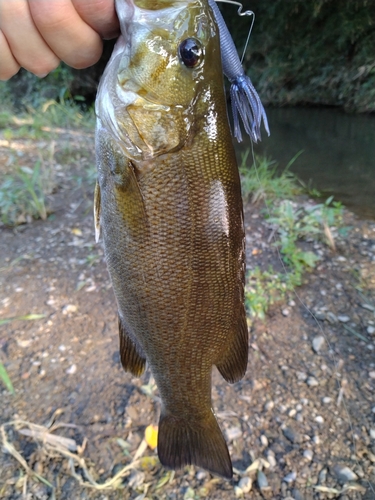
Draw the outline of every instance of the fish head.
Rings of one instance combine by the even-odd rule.
[[[182,148],[193,136],[197,128],[199,102],[204,100],[211,83],[218,79],[222,81],[218,30],[213,16],[206,0],[116,0],[116,7],[120,22],[122,34],[100,85],[97,102],[97,113],[103,127],[112,127],[112,131],[125,146],[127,153],[131,158],[144,160]]]

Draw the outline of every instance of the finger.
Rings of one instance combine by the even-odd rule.
[[[92,0],[89,2],[86,0],[72,0],[73,4],[81,18],[105,39],[111,39],[116,37],[120,34],[118,18],[116,14],[114,0]]]
[[[1,30],[0,31],[0,52],[1,56],[0,65],[0,80],[8,80],[17,73],[20,68],[20,66],[14,58],[12,54],[6,39]]]
[[[19,65],[39,76],[44,76],[58,66],[59,60],[53,52],[47,45],[39,33],[32,20],[28,5],[27,0],[13,0],[11,1],[0,2],[0,27],[5,37],[10,50],[14,58]],[[1,60],[4,59],[1,52]]]
[[[102,52],[102,42],[100,36],[88,25],[82,20],[72,4],[71,0],[29,0],[30,9],[34,22],[43,38],[56,55],[67,64],[77,69],[87,67],[95,63],[99,59]]]

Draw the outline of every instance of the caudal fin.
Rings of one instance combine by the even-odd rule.
[[[179,469],[187,465],[195,465],[203,468],[212,473],[231,480],[233,473],[231,460],[227,446],[218,424],[212,412],[206,419],[197,422],[193,420],[188,420],[170,415],[166,416],[161,415],[159,426],[158,441],[158,453],[160,461],[163,466],[173,469]]]

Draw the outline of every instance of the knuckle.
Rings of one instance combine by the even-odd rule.
[[[1,68],[0,71],[0,81],[6,81],[10,79],[15,75],[17,74],[20,68],[20,66],[16,67],[8,68],[5,69]]]
[[[20,68],[19,64],[13,56],[11,51],[5,38],[5,37],[0,29],[0,52],[1,56],[0,63],[0,80],[4,81],[8,80],[12,77],[18,72]]]
[[[99,60],[100,56],[98,57],[83,58],[78,60],[76,60],[71,62],[71,63],[68,62],[66,63],[75,69],[84,69],[89,67],[95,64]]]
[[[66,58],[64,62],[76,69],[83,69],[88,67],[98,62],[101,56],[102,52],[102,46],[100,46],[93,48],[85,53],[83,51],[79,54],[75,54],[70,57]]]
[[[57,58],[56,59],[48,61],[46,61],[40,60],[31,66],[24,66],[26,70],[27,70],[36,75],[37,76],[41,77],[45,76],[54,70],[59,66],[60,62]]]
[[[59,30],[68,24],[72,20],[66,14],[66,9],[62,10],[58,8],[57,2],[49,2],[43,4],[43,9],[37,8],[32,8],[32,14],[33,20],[36,25],[41,33],[45,32],[49,33],[53,33]]]

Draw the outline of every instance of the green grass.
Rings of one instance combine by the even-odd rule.
[[[251,317],[257,317],[264,320],[267,311],[272,304],[282,300],[286,297],[287,293],[292,291],[295,285],[293,273],[277,273],[271,265],[267,271],[263,271],[258,267],[250,271],[247,276],[247,281],[245,291],[245,301],[248,312]]]
[[[25,321],[31,321],[41,319],[45,317],[45,314],[29,314],[27,315],[2,319],[0,319],[0,326],[16,321],[20,320]],[[6,388],[10,393],[14,394],[14,388],[10,378],[5,368],[4,364],[0,360],[0,381],[4,384]]]
[[[0,319],[0,326],[10,323],[14,321],[20,321],[18,320],[25,321],[31,321],[41,319],[45,317],[45,314],[30,314],[22,316],[21,316],[3,319]]]
[[[44,168],[41,161],[37,161],[32,168],[24,166],[16,168],[14,173],[6,175],[0,185],[0,220],[4,225],[13,226],[39,218],[43,220],[47,218],[48,212],[46,202],[46,195],[51,191],[51,184],[48,179],[50,175],[48,169]]]
[[[93,108],[84,112],[76,103],[68,102],[59,103],[53,100],[49,100],[37,108],[28,107],[27,111],[16,115],[11,107],[5,110],[0,113],[0,125],[5,139],[10,140],[18,138],[35,140],[50,137],[55,128],[62,129],[78,129],[81,131],[93,133],[95,126],[95,116]]]
[[[23,69],[20,70],[17,75],[8,81],[4,82],[0,82],[0,102],[5,103],[9,103],[17,108],[18,111],[30,107],[37,108],[49,99],[54,99],[60,102],[75,101],[83,102],[84,98],[79,95],[73,96],[71,90],[74,77],[72,70],[62,62],[55,70],[51,72],[44,78],[39,78]]]
[[[53,167],[56,162],[62,164],[75,164],[79,165],[82,155],[88,154],[78,142],[71,141],[69,136],[65,136],[65,131],[70,133],[76,130],[81,134],[93,134],[95,123],[93,110],[83,112],[78,105],[71,101],[58,103],[50,100],[41,105],[36,109],[29,107],[27,112],[15,115],[11,107],[0,112],[0,133],[8,141],[16,140],[35,141],[41,140],[50,142],[51,147],[39,149],[39,155],[40,159],[32,164],[24,158],[22,166],[18,155],[14,154],[17,145],[9,145],[9,159],[8,164],[12,166],[11,171],[0,179],[0,222],[7,226],[14,226],[40,218],[45,221],[49,212],[47,197],[53,191],[56,173]],[[80,183],[91,183],[96,174],[96,170],[90,166],[85,169]],[[71,179],[67,173],[66,180]],[[56,152],[55,144],[59,145]],[[82,150],[78,151],[79,146]]]
[[[14,394],[14,388],[10,378],[2,362],[0,360],[0,380],[5,386],[8,391],[12,394]]]
[[[298,152],[289,162],[282,173],[278,173],[278,163],[264,156],[255,155],[255,163],[250,168],[247,166],[250,150],[246,150],[248,151],[242,156],[240,170],[243,198],[250,199],[254,203],[261,201],[272,201],[276,199],[291,198],[301,193],[302,189],[298,184],[297,180],[294,174],[288,170],[291,166],[302,153],[303,151]]]
[[[267,209],[263,211],[276,236],[273,246],[277,248],[283,263],[283,272],[276,272],[272,266],[266,272],[257,267],[248,273],[245,294],[246,305],[250,316],[264,319],[268,309],[273,303],[285,299],[296,287],[302,285],[304,274],[315,267],[320,257],[311,250],[306,250],[303,242],[322,242],[335,250],[335,241],[333,228],[342,225],[343,206],[331,197],[324,202],[310,205],[296,202],[296,194],[302,194],[302,189],[298,184],[298,179],[289,172],[288,168],[297,156],[293,158],[282,174],[277,174],[277,165],[272,161],[266,158],[256,158],[256,168],[248,169],[244,166],[248,156],[244,156],[241,168],[244,195],[251,198],[253,202],[264,201]]]

